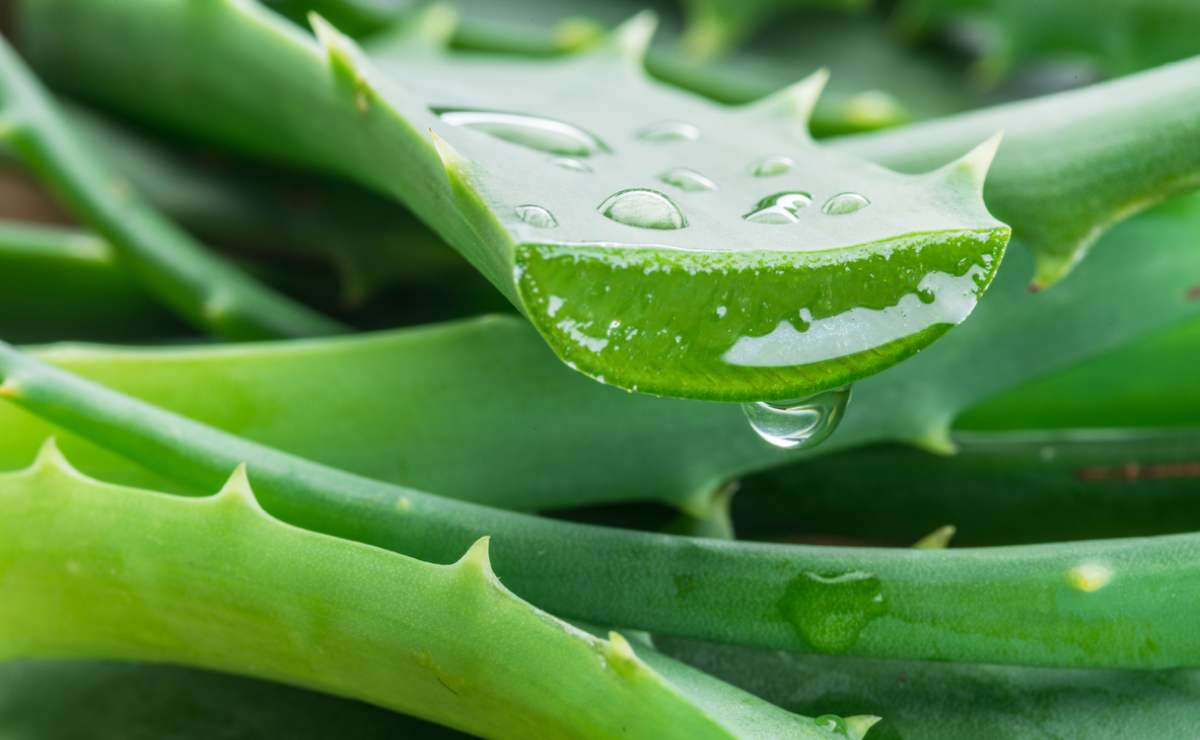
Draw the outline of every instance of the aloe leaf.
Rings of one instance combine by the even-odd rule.
[[[662,637],[655,642],[667,652],[794,711],[805,711],[814,705],[839,711],[884,713],[884,719],[871,730],[871,740],[960,740],[964,738],[1023,740],[1030,738],[1088,738],[1092,740],[1121,740],[1132,737],[1174,738],[1191,736],[1200,718],[1200,673],[1190,670],[1146,672],[1044,669],[1023,667],[869,660],[763,651]]]
[[[8,45],[0,37],[0,139],[55,191],[60,199],[107,239],[128,269],[149,290],[188,321],[228,338],[255,338],[336,333],[341,328],[336,323],[260,285],[207,253],[200,245],[140,201],[124,182],[98,161],[64,121],[53,103]]]
[[[320,44],[248,2],[221,2],[198,8],[177,3],[114,7],[100,2],[25,3],[24,32],[35,57],[46,40],[31,17],[45,11],[69,15],[95,39],[117,28],[142,58],[161,57],[157,70],[121,70],[123,58],[90,66],[95,79],[138,78],[139,100],[154,101],[149,91],[181,74],[219,106],[171,105],[184,126],[253,150],[340,172],[403,199],[523,310],[563,360],[614,385],[660,394],[726,400],[798,397],[869,375],[917,351],[967,315],[997,266],[1009,231],[984,210],[979,193],[995,140],[925,176],[900,176],[833,153],[809,142],[803,124],[817,88],[812,80],[755,106],[732,112],[652,82],[639,67],[650,28],[642,17],[591,54],[556,61],[480,60],[444,53],[417,33],[373,47],[373,58],[319,20]],[[216,56],[236,65],[263,88],[232,87],[198,60]],[[833,339],[847,323],[873,328],[847,344]],[[803,225],[806,237],[797,244],[789,227]],[[637,122],[619,112],[638,109]]]
[[[599,639],[524,603],[505,588],[492,571],[485,537],[451,565],[433,565],[380,549],[296,528],[272,518],[260,507],[241,466],[216,496],[189,499],[107,484],[80,475],[50,443],[30,469],[0,476],[0,559],[5,571],[0,657],[81,657],[180,663],[284,681],[422,716],[463,730],[492,737],[589,737],[650,736],[731,738],[741,736],[834,737],[811,719],[790,715],[676,664],[669,671],[684,682],[664,678],[618,633]]]
[[[1200,428],[1169,429],[1085,429],[972,432],[956,432],[950,437],[957,451],[953,456],[937,455],[898,445],[877,445],[834,454],[745,478],[732,507],[739,535],[778,541],[811,535],[840,536],[903,545],[948,521],[955,526],[954,547],[1157,535],[1200,530],[1200,507],[1193,496],[1200,474]],[[1200,427],[1200,414],[1192,422]]]
[[[448,274],[465,283],[468,269],[459,256],[400,206],[361,189],[289,171],[281,172],[222,160],[215,166],[203,157],[172,149],[76,107],[69,119],[90,146],[103,151],[116,169],[154,206],[199,235],[244,254],[289,260],[303,259],[323,261],[332,266],[341,280],[341,305],[350,309],[359,307],[386,288],[402,283],[407,286]]]
[[[963,430],[1095,428],[1200,426],[1200,390],[1195,382],[1195,361],[1200,348],[1200,321],[1193,320],[1149,336],[1097,359],[1025,384],[966,409],[956,420],[955,427]]]
[[[122,340],[177,333],[180,327],[155,304],[118,265],[116,256],[108,243],[95,236],[57,227],[26,224],[0,219],[0,334],[10,341],[29,342],[65,337],[104,340]]]
[[[718,522],[723,515],[717,492],[741,472],[797,464],[781,480],[802,480],[808,459],[772,449],[753,436],[738,411],[727,406],[631,395],[590,382],[562,368],[528,325],[513,316],[360,337],[222,348],[129,349],[69,346],[47,351],[45,359],[121,391],[230,432],[343,470],[501,507],[528,510],[639,500],[669,502],[702,519]],[[1110,396],[1109,423],[1116,426],[1187,422],[1192,391],[1190,352],[1185,342],[1170,356],[1154,348],[1156,332],[1183,330],[1200,316],[1200,302],[1187,299],[1200,256],[1193,248],[1200,200],[1192,195],[1119,225],[1106,239],[1111,245],[1086,262],[1079,277],[1048,293],[1030,295],[1023,286],[1030,255],[1018,249],[972,321],[910,362],[860,384],[858,399],[839,433],[816,452],[830,452],[882,440],[914,442],[943,451],[955,444],[949,435],[961,413],[988,398],[1022,397],[1022,384],[1058,371],[1058,398],[1035,397],[1048,427],[1077,420],[1090,384],[1135,373],[1148,386],[1170,391],[1171,400],[1147,404],[1137,385]],[[47,434],[64,434],[13,408],[0,407],[0,466],[21,464]],[[159,486],[167,484],[73,436],[62,443],[82,468],[105,479]],[[480,390],[493,377],[479,368],[502,368],[508,392],[500,395]],[[1014,406],[1004,428],[1021,428],[1023,406]],[[470,449],[478,465],[459,465],[461,451]]]
[[[984,196],[990,209],[1013,225],[1019,239],[1035,252],[1036,264],[1032,287],[1045,288],[1062,278],[1080,261],[1101,234],[1113,224],[1176,193],[1196,188],[1200,181],[1200,57],[1072,91],[958,115],[893,130],[848,137],[837,143],[844,150],[901,170],[918,171],[995,130],[1005,130],[1005,141],[988,178]]]
[[[297,740],[324,740],[334,736],[351,740],[381,740],[400,737],[428,740],[462,740],[468,736],[453,730],[365,704],[269,682],[167,665],[65,660],[10,661],[0,664],[0,737],[45,740],[76,740],[84,736],[93,740],[210,740],[216,736],[230,740],[253,740],[266,737],[285,737]]]
[[[862,10],[869,6],[872,0],[686,0],[687,22],[682,40],[683,45],[689,54],[698,57],[710,56],[729,49],[746,38],[769,18],[787,11],[816,8],[831,8],[847,10]]]
[[[341,472],[246,441],[113,392],[0,346],[0,396],[169,476],[199,485],[218,478],[239,459],[255,459],[255,484],[268,510],[289,523],[436,561],[449,560],[484,533],[496,538],[498,571],[516,592],[543,608],[588,621],[743,644],[879,656],[1071,666],[1145,668],[1190,665],[1200,661],[1200,639],[1166,594],[1187,593],[1194,585],[1195,535],[984,549],[894,550],[766,545],[647,534],[551,521],[456,501]]]
[[[1162,0],[1150,3],[1133,0],[1061,0],[1049,4],[1031,0],[903,0],[897,14],[900,27],[909,34],[937,32],[967,40],[978,57],[973,72],[983,84],[994,84],[1026,63],[1066,58],[1083,61],[1104,75],[1126,74],[1191,56],[1200,51],[1195,32],[1200,16],[1197,6],[1187,0]]]

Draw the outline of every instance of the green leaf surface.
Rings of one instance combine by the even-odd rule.
[[[285,737],[297,740],[325,740],[334,736],[351,740],[383,740],[400,737],[428,740],[461,740],[467,736],[446,728],[372,706],[279,684],[169,665],[63,660],[13,661],[0,664],[0,735],[9,740],[159,740],[213,740],[259,740],[266,737]]]
[[[1033,288],[1047,287],[1066,275],[1111,225],[1174,194],[1196,188],[1200,181],[1200,57],[1076,90],[962,114],[892,130],[847,137],[837,143],[847,151],[901,170],[920,171],[995,130],[1005,131],[1005,142],[998,154],[984,191],[987,204],[998,216],[1012,224],[1017,237],[1036,253]]]
[[[61,116],[54,103],[4,39],[0,38],[0,142],[16,155],[52,189],[60,200],[105,237],[125,266],[146,289],[188,321],[227,338],[256,338],[328,334],[340,331],[338,324],[260,285],[213,256],[181,230],[147,206],[87,148]]]
[[[354,309],[393,285],[411,286],[439,278],[469,283],[468,269],[459,256],[409,213],[390,200],[349,185],[288,170],[274,170],[216,158],[209,152],[191,152],[169,147],[80,108],[72,108],[70,121],[91,146],[104,152],[111,164],[154,206],[206,239],[254,258],[272,258],[294,264],[302,261],[319,262],[332,266],[341,281],[341,305]]]
[[[815,705],[846,713],[865,712],[884,713],[884,719],[871,731],[870,740],[961,740],[968,737],[994,740],[1027,740],[1031,738],[1087,738],[1091,740],[1125,740],[1129,738],[1189,738],[1200,720],[1200,673],[1192,670],[1160,671],[1096,671],[1043,669],[1009,666],[884,661],[763,651],[667,638],[656,641],[666,652],[795,711],[804,711]]]
[[[1188,535],[984,549],[906,550],[765,545],[645,534],[550,521],[455,501],[344,473],[243,440],[114,393],[0,346],[0,395],[167,475],[200,484],[220,477],[238,459],[255,459],[255,483],[269,511],[291,523],[435,561],[447,560],[482,534],[495,536],[498,571],[517,592],[544,608],[590,621],[743,644],[879,656],[1071,666],[1144,668],[1186,666],[1200,661],[1200,646],[1185,614],[1172,604],[1195,587],[1197,538]]]
[[[1157,535],[1200,530],[1200,507],[1194,495],[1200,476],[1200,414],[1194,415],[1191,428],[1169,430],[1099,429],[957,432],[950,437],[957,451],[953,456],[937,455],[898,445],[879,445],[845,451],[746,478],[733,502],[733,516],[740,536],[780,541],[811,536],[836,536],[902,545],[947,522],[955,525],[954,547]]]
[[[1023,65],[1057,59],[1081,60],[1106,75],[1126,74],[1175,61],[1200,53],[1196,32],[1200,17],[1200,7],[1188,0],[1058,0],[1049,3],[1029,0],[903,0],[897,18],[902,29],[909,33],[942,33],[965,42],[978,57],[973,72],[983,84],[994,84]]]
[[[0,607],[0,657],[76,657],[180,663],[287,682],[404,711],[487,737],[621,737],[635,735],[688,738],[745,736],[834,737],[810,719],[791,715],[676,664],[670,668],[674,681],[661,676],[616,632],[604,641],[532,607],[504,588],[491,569],[486,538],[451,565],[436,565],[283,524],[262,511],[241,467],[215,497],[183,498],[102,483],[77,473],[50,443],[27,470],[0,475],[0,562],[6,574]]]
[[[0,336],[15,342],[33,342],[61,338],[107,340],[114,341],[176,333],[181,329],[120,267],[111,247],[98,237],[63,228],[16,223],[0,219]]]
[[[50,349],[43,357],[85,377],[220,428],[316,461],[371,477],[505,508],[529,510],[639,500],[670,502],[705,520],[720,517],[720,502],[712,497],[730,478],[750,469],[777,468],[798,458],[765,445],[752,434],[738,411],[725,405],[649,398],[594,384],[562,368],[527,324],[514,317],[497,318],[364,337],[222,348],[127,349],[71,346]],[[1028,254],[1014,254],[975,319],[913,361],[861,384],[845,425],[816,454],[887,440],[916,442],[945,451],[952,423],[982,400],[994,428],[1087,426],[1090,421],[1115,426],[1197,423],[1190,343],[1200,303],[1188,298],[1192,280],[1200,276],[1200,256],[1192,249],[1198,222],[1194,195],[1122,224],[1106,239],[1111,245],[1083,266],[1080,278],[1047,293],[1032,295],[1023,288]],[[0,465],[12,467],[27,459],[44,436],[57,431],[16,409],[0,407]],[[64,446],[83,469],[106,479],[157,485],[167,484],[74,437],[63,437]],[[1105,410],[1082,412],[1096,383],[1107,389]],[[805,458],[779,479],[802,481],[808,464]],[[489,392],[496,372],[507,380],[505,394]],[[1047,375],[1055,393],[1036,391]],[[468,450],[477,465],[458,464]],[[1119,383],[1134,370],[1139,384]]]
[[[418,32],[375,45],[369,61],[350,40],[318,22],[323,47],[247,2],[223,2],[202,7],[156,2],[129,13],[101,3],[38,1],[24,4],[24,36],[38,58],[54,40],[38,33],[38,13],[74,17],[72,47],[83,54],[111,28],[163,64],[124,70],[125,55],[88,66],[91,80],[137,79],[140,101],[157,99],[145,92],[183,77],[222,106],[177,106],[152,112],[245,148],[340,172],[404,200],[524,311],[561,358],[605,382],[654,393],[727,400],[798,397],[869,375],[917,351],[967,315],[998,264],[1008,230],[990,217],[978,199],[990,146],[925,176],[901,176],[840,156],[809,141],[803,127],[816,90],[812,81],[743,110],[726,110],[649,80],[639,64],[650,29],[644,18],[632,21],[597,51],[560,61],[482,60],[445,53]],[[262,89],[227,86],[205,61],[217,57],[235,64]],[[866,329],[846,334],[847,324]]]

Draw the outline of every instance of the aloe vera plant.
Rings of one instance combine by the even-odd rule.
[[[809,2],[696,2],[662,7],[668,30],[650,49],[654,20],[634,3],[447,7],[324,1],[20,0],[13,13],[16,46],[53,94],[3,46],[0,109],[19,124],[0,156],[0,188],[23,188],[0,215],[0,736],[404,736],[858,738],[1188,736],[1196,720],[1196,506],[1200,413],[1193,369],[1200,333],[1200,199],[1183,193],[1200,183],[1197,59],[1070,91],[956,114],[983,99],[963,70],[1000,69],[986,50],[965,59],[932,34],[884,35],[888,23],[915,30],[913,7]],[[220,340],[347,332],[313,307],[381,332],[224,344]],[[849,74],[813,126],[824,62]],[[770,40],[801,23],[827,42],[789,51]],[[1035,9],[973,9],[998,25],[1035,22]],[[81,220],[38,207],[37,180]],[[1075,31],[1108,55],[1102,18]],[[86,704],[98,714],[84,727],[63,709]],[[229,295],[227,315],[204,312],[212,295]],[[1151,67],[1112,58],[1105,70]],[[118,179],[139,197],[97,186]]]
[[[996,140],[924,177],[898,176],[814,146],[805,136],[805,119],[820,86],[819,76],[742,111],[730,112],[652,84],[638,66],[653,23],[643,16],[628,23],[595,52],[561,62],[492,61],[485,66],[441,54],[429,35],[440,26],[427,17],[417,28],[376,42],[369,56],[318,18],[319,43],[246,3],[218,3],[209,8],[212,43],[228,43],[227,60],[250,49],[275,49],[249,60],[269,86],[288,85],[311,113],[288,121],[311,121],[314,109],[352,141],[368,134],[380,146],[332,148],[317,126],[285,133],[249,123],[269,115],[258,94],[218,98],[239,120],[195,110],[181,112],[189,125],[253,149],[342,172],[399,197],[469,259],[527,315],[559,355],[582,371],[622,387],[669,395],[747,401],[801,397],[863,377],[914,352],[966,316],[997,267],[1009,232],[984,210],[979,192]],[[146,39],[166,50],[198,86],[213,84],[200,69],[187,73],[186,40],[168,41],[169,30],[191,21],[169,5],[156,4],[128,18],[106,15],[93,23],[149,24]],[[798,335],[845,336],[844,320],[881,328],[843,343],[823,342],[815,354]],[[610,102],[562,93],[593,88],[622,91]],[[540,185],[512,181],[504,172],[538,167]],[[687,306],[666,323],[652,304],[655,299]],[[548,93],[557,97],[578,106],[575,110],[546,111]],[[874,272],[873,290],[863,296],[848,287]],[[611,114],[618,109],[638,109],[644,119],[633,124]],[[391,81],[397,69],[422,71],[401,78]],[[489,91],[502,89],[509,100],[489,99]],[[705,148],[703,136],[722,143],[720,149]]]

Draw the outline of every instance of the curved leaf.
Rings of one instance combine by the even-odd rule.
[[[272,518],[260,507],[241,466],[216,496],[188,499],[101,483],[72,470],[51,442],[28,470],[0,475],[0,562],[5,574],[0,612],[0,657],[81,657],[180,663],[284,681],[410,713],[489,737],[622,737],[630,734],[686,738],[730,738],[747,735],[832,738],[833,732],[675,665],[671,672],[689,677],[680,686],[648,666],[618,633],[601,640],[528,605],[504,588],[491,569],[485,537],[451,565],[434,565],[372,547],[299,529]]]
[[[803,127],[818,85],[811,80],[754,106],[732,112],[650,81],[639,65],[651,26],[637,18],[592,53],[556,61],[481,60],[444,53],[421,35],[437,24],[420,24],[413,34],[372,45],[370,59],[349,40],[318,20],[320,45],[254,5],[230,0],[201,7],[168,2],[122,7],[76,0],[37,0],[26,5],[24,30],[33,54],[55,40],[38,32],[37,13],[69,14],[96,40],[118,31],[139,54],[105,55],[86,66],[94,85],[111,88],[116,79],[137,79],[137,107],[154,106],[156,85],[175,85],[180,75],[221,107],[174,105],[150,113],[249,149],[340,172],[400,198],[462,253],[523,311],[564,361],[618,386],[661,394],[724,400],[791,399],[867,376],[919,350],[967,315],[997,267],[1008,232],[983,209],[979,193],[995,141],[923,177],[897,175],[813,145]],[[230,87],[202,61],[217,56],[237,65],[257,86]],[[124,67],[131,56],[162,59],[157,71]],[[72,55],[101,50],[92,42],[74,39]]]

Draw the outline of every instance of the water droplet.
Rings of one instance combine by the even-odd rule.
[[[834,733],[849,736],[849,731],[847,723],[842,717],[835,715],[827,714],[814,718],[814,722],[821,728]]]
[[[791,224],[797,222],[799,211],[811,204],[811,197],[808,193],[800,192],[781,192],[763,199],[756,204],[755,209],[743,216],[747,220],[755,223],[772,224]]]
[[[847,192],[834,195],[825,203],[822,209],[825,214],[834,215],[843,215],[853,213],[869,205],[870,201],[864,196],[860,194],[851,192]]]
[[[686,122],[676,121],[662,121],[642,128],[635,135],[640,140],[655,143],[668,143],[682,141],[695,141],[700,137],[700,130],[695,126]]]
[[[679,208],[665,195],[657,191],[646,189],[627,189],[614,194],[601,203],[598,209],[604,216],[616,222],[631,226],[654,229],[679,229],[686,226],[686,220]]]
[[[927,288],[919,288],[916,292],[918,299],[924,304],[929,305],[935,302],[936,296],[933,291]]]
[[[571,124],[542,117],[511,113],[460,109],[432,108],[433,112],[449,125],[474,129],[511,143],[552,154],[576,157],[587,157],[600,152],[608,151],[608,147],[595,136]]]
[[[534,227],[546,229],[555,227],[558,225],[556,220],[552,214],[546,209],[540,206],[529,204],[517,206],[515,210],[519,218],[524,222]]]
[[[717,189],[716,184],[708,178],[693,170],[686,168],[675,168],[660,174],[659,180],[688,192],[712,191]]]
[[[582,161],[571,157],[552,157],[549,161],[553,164],[563,169],[578,172],[588,173],[592,171],[592,168]]]
[[[856,643],[861,632],[871,621],[887,612],[880,579],[870,573],[855,571],[830,576],[805,571],[790,582],[779,604],[783,614],[809,646],[822,652],[839,653],[847,651]]]
[[[786,449],[809,448],[817,446],[831,435],[840,422],[851,394],[850,385],[820,393],[804,400],[788,402],[759,402],[744,404],[743,409],[752,428],[762,439],[775,446]]]
[[[789,157],[776,155],[766,157],[754,164],[751,169],[751,174],[757,177],[769,177],[781,175],[789,171],[795,167],[795,161]]]

